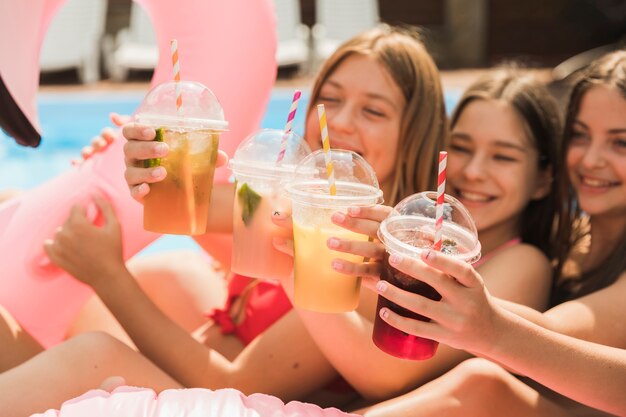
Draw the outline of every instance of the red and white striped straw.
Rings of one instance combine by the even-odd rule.
[[[178,53],[178,44],[176,39],[171,39],[171,52],[173,69],[173,73],[175,84],[176,104],[178,115],[182,117],[184,115],[182,99],[182,95],[180,85],[180,67]]]
[[[281,162],[285,155],[286,150],[288,142],[289,133],[291,132],[294,119],[296,114],[301,94],[301,90],[295,90],[284,131],[284,135],[282,139],[281,144],[280,150],[276,162],[277,164]]]
[[[440,251],[442,246],[442,227],[443,223],[444,201],[445,191],[447,156],[447,152],[441,151],[439,154],[438,177],[437,197],[436,204],[435,236],[434,247],[435,250]]]
[[[318,104],[317,107],[322,141],[328,181],[329,183],[330,195],[335,196],[336,194],[336,187],[334,174],[334,170],[332,162],[330,148],[329,137],[326,118],[325,108],[323,104]]]

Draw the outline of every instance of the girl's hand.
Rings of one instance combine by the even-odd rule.
[[[330,249],[361,256],[368,260],[361,263],[354,263],[341,259],[334,259],[332,266],[337,271],[351,276],[370,277],[378,277],[380,273],[380,263],[385,251],[384,245],[378,241],[377,234],[379,225],[387,216],[392,208],[384,205],[378,205],[371,207],[349,207],[347,214],[339,212],[334,213],[331,219],[333,223],[353,232],[369,236],[369,241],[357,241],[341,239],[333,237],[328,239],[327,245]]]
[[[97,153],[105,150],[109,145],[115,141],[117,137],[115,131],[109,127],[105,127],[101,131],[99,136],[92,138],[91,144],[82,148],[81,155],[83,161],[88,159]],[[120,115],[116,113],[110,113],[110,119],[115,126],[119,127],[131,121],[131,116],[125,115]],[[81,163],[81,160],[73,160],[72,164],[76,165]]]
[[[383,320],[404,332],[435,340],[453,347],[473,352],[485,352],[493,345],[497,331],[495,330],[499,309],[486,289],[482,278],[471,265],[444,254],[432,251],[423,251],[421,260],[395,255],[390,256],[390,262],[393,267],[422,281],[433,287],[442,297],[440,301],[434,301],[420,295],[405,291],[385,281],[379,281],[375,284],[375,290],[384,297],[397,304],[432,320],[429,322],[403,317],[386,308],[380,310],[380,315]],[[373,281],[368,279],[367,285],[371,288]]]
[[[58,229],[53,239],[44,242],[44,248],[52,263],[63,269],[79,280],[91,286],[97,285],[99,278],[109,277],[124,267],[122,247],[121,230],[117,217],[111,204],[100,197],[93,197],[104,218],[104,223],[101,227],[94,225],[87,219],[84,207],[80,205],[75,205],[63,226]]]
[[[131,122],[125,124],[122,128],[122,134],[128,140],[124,147],[125,162],[126,166],[125,178],[130,190],[132,197],[139,202],[143,203],[143,199],[149,192],[149,184],[161,181],[167,176],[166,169],[160,166],[147,168],[143,168],[143,161],[148,159],[165,157],[170,149],[166,143],[153,141],[156,135],[156,130],[152,127]],[[217,157],[216,168],[225,165],[228,159],[227,155],[220,150]]]

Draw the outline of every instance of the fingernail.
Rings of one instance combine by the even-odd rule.
[[[376,284],[376,288],[379,293],[383,293],[387,290],[388,286],[386,282],[381,280]]]
[[[167,154],[168,150],[168,145],[164,143],[160,143],[155,147],[155,151],[157,154],[157,156],[163,156]]]
[[[398,254],[391,254],[389,258],[389,262],[392,264],[398,264],[402,262],[402,256]]]
[[[339,247],[340,243],[339,239],[335,238],[329,238],[327,241],[327,243],[328,247],[334,249]]]
[[[146,128],[142,130],[142,134],[144,137],[148,139],[156,137],[155,136],[155,130],[152,128]]]
[[[333,260],[331,264],[333,268],[334,269],[338,271],[342,271],[344,269],[344,265],[340,262],[336,260]]]
[[[348,213],[351,215],[356,215],[360,214],[361,209],[359,208],[361,207],[349,207],[348,209]]]
[[[139,185],[137,189],[140,194],[143,193],[147,193],[149,189],[149,186],[145,183],[143,183]]]
[[[344,213],[338,212],[334,213],[333,212],[332,219],[333,221],[337,223],[342,223],[344,222],[346,217]]]
[[[162,167],[156,167],[156,168],[152,170],[151,175],[154,178],[159,178],[164,176],[165,174],[165,169]]]
[[[388,309],[386,308],[381,308],[379,313],[380,315],[383,319],[387,319],[389,315]]]

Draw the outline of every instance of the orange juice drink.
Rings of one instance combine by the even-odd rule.
[[[360,279],[335,271],[332,267],[332,259],[342,259],[356,263],[364,261],[362,257],[328,249],[327,240],[331,237],[348,240],[367,241],[367,236],[354,233],[334,224],[331,219],[335,212],[347,212],[349,207],[368,207],[382,202],[382,193],[372,167],[358,154],[349,150],[333,149],[325,155],[323,149],[312,153],[299,163],[292,180],[285,188],[292,201],[292,217],[294,233],[294,306],[313,311],[332,313],[352,311],[358,306],[359,298]],[[331,183],[328,179],[328,163],[332,164],[335,181]]]
[[[151,185],[150,190],[144,201],[144,228],[150,231],[173,234],[196,235],[206,233],[208,213],[219,140],[219,133],[211,130],[198,130],[188,131],[159,128],[157,140],[161,139],[169,145],[169,152],[166,157],[150,161],[150,165],[160,165],[166,169],[167,175],[165,179]]]
[[[236,245],[231,262],[231,272],[246,276],[263,279],[283,279],[289,277],[293,269],[293,258],[275,249],[273,245],[273,237],[279,237],[290,240],[292,234],[288,229],[277,226],[271,221],[272,213],[277,207],[289,208],[290,204],[281,194],[277,184],[262,184],[258,182],[238,182],[234,204],[233,235]]]
[[[331,265],[332,260],[338,258],[357,263],[363,261],[362,257],[355,255],[339,252],[329,249],[326,242],[331,237],[361,241],[368,240],[365,235],[358,234],[336,226],[331,226],[319,228],[314,226],[306,225],[294,221],[294,235],[295,279],[294,283],[295,303],[298,307],[309,310],[330,313],[352,311],[359,305],[360,278],[349,276],[335,271]]]

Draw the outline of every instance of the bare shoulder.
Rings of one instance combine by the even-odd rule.
[[[500,250],[479,269],[482,270],[506,270],[510,274],[514,274],[519,273],[527,277],[528,279],[537,278],[551,277],[552,269],[550,262],[546,255],[533,245],[521,243],[516,245]]]
[[[500,250],[490,259],[478,268],[478,271],[484,279],[489,291],[495,296],[542,310],[546,308],[552,281],[552,268],[548,259],[540,250],[532,245],[522,243]]]

